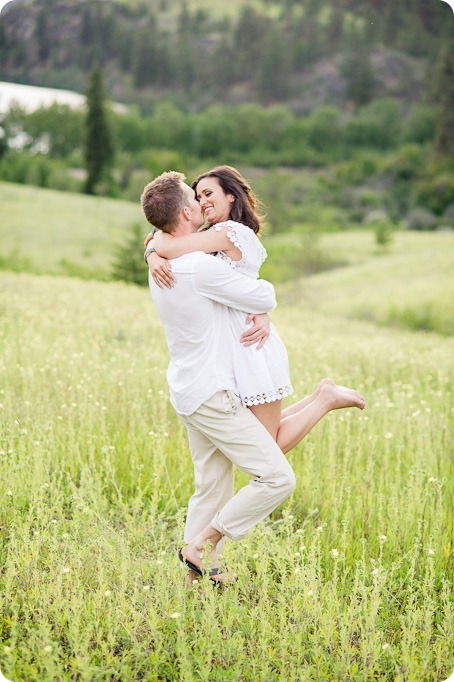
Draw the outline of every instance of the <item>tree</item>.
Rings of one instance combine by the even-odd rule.
[[[438,70],[434,92],[434,98],[438,106],[438,110],[436,122],[435,144],[435,148],[438,154],[445,156],[451,156],[454,152],[454,49],[452,41],[448,41],[442,50],[439,60]]]
[[[94,194],[97,185],[103,177],[111,168],[113,161],[114,153],[112,137],[106,111],[102,74],[99,67],[95,67],[91,74],[89,88],[87,94],[87,111],[85,123],[84,155],[87,173],[85,188],[86,194]]]
[[[116,280],[122,280],[144,286],[146,286],[148,281],[148,270],[143,258],[143,242],[144,238],[143,225],[136,223],[131,226],[129,238],[123,245],[119,245],[116,250],[112,271],[112,277]]]
[[[363,36],[357,34],[352,41],[352,48],[350,53],[345,56],[342,68],[342,73],[348,80],[348,96],[354,103],[356,107],[366,104],[373,98],[375,87],[375,81],[373,69],[371,63],[368,45],[366,44]]]
[[[257,82],[259,94],[263,101],[282,100],[288,95],[289,87],[289,54],[279,31],[271,29],[264,40],[265,50],[258,64]]]

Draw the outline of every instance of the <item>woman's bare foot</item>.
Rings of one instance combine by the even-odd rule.
[[[354,396],[360,400],[364,403],[363,397],[355,390],[344,386],[338,385],[332,380],[329,378],[325,378],[321,380],[321,381],[317,390],[320,391],[322,387],[327,385],[330,386],[335,387],[344,393],[350,394]],[[363,407],[359,409],[365,409]]]
[[[322,384],[320,388],[319,395],[328,405],[330,410],[352,407],[356,407],[362,410],[365,409],[365,402],[362,396],[355,390],[340,386],[337,385],[329,379],[321,381]]]

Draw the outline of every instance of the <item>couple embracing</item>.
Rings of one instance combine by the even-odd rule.
[[[187,429],[190,451],[194,466],[195,491],[189,501],[183,546],[179,552],[180,559],[195,576],[208,575],[213,582],[229,583],[235,580],[235,574],[220,566],[219,556],[225,536],[237,541],[244,538],[250,529],[270,514],[295,488],[295,476],[285,454],[299,443],[323,416],[333,409],[352,407],[365,408],[364,400],[357,391],[338,386],[329,379],[323,379],[311,395],[283,409],[281,400],[292,393],[286,349],[268,318],[276,303],[274,288],[269,282],[258,279],[259,268],[266,257],[266,252],[257,236],[262,222],[258,201],[248,183],[235,168],[222,165],[201,175],[189,187],[180,172],[165,172],[146,186],[140,200],[147,219],[156,229],[146,244],[145,257],[149,266],[149,280],[152,297],[165,331],[170,357],[167,377],[172,405]],[[234,464],[251,476],[251,480],[234,495]]]

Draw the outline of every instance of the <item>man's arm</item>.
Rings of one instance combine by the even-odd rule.
[[[195,284],[199,293],[226,306],[250,313],[262,313],[269,312],[276,307],[276,299],[273,285],[265,280],[257,280],[241,275],[229,265],[220,259],[212,256],[200,259],[195,274]]]

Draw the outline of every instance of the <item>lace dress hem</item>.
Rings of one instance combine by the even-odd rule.
[[[287,386],[252,396],[248,396],[242,397],[242,402],[245,407],[274,402],[292,394],[293,393],[293,389],[291,385],[287,385]]]

